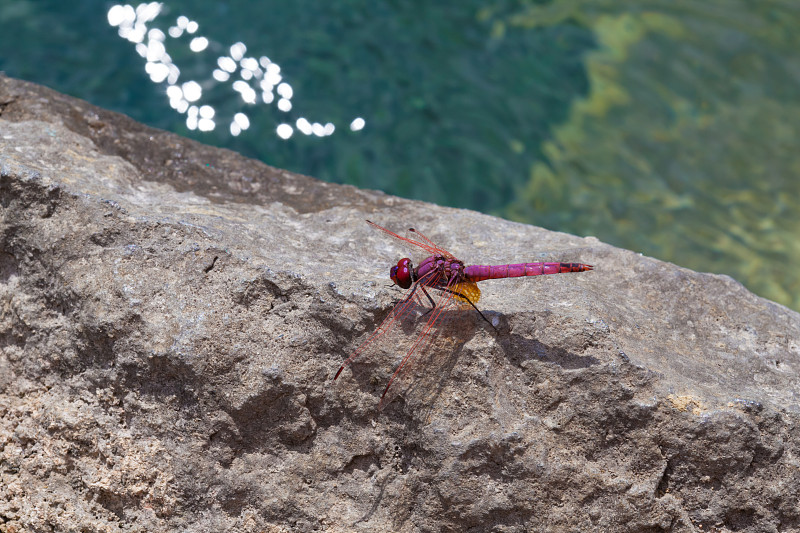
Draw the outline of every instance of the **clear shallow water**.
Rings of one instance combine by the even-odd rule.
[[[698,270],[730,274],[760,294],[800,310],[800,212],[800,157],[797,150],[800,125],[800,8],[786,2],[694,1],[565,2],[449,2],[295,1],[165,2],[136,18],[147,25],[142,36],[119,36],[121,9],[113,2],[14,1],[0,3],[0,70],[125,113],[141,121],[240,152],[278,166],[331,181],[344,182],[447,205],[471,208],[563,231],[588,235]],[[354,118],[364,118],[363,128],[350,129]]]

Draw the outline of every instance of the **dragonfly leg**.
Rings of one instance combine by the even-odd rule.
[[[496,333],[499,333],[497,329],[485,316],[477,307],[466,295],[454,290],[445,288],[438,288],[444,292],[450,293],[462,299],[471,305],[486,322],[494,329]],[[431,303],[431,308],[426,311],[422,316],[426,315],[435,309],[436,305],[432,298],[421,284],[417,284],[414,288],[415,291],[418,287],[422,291]]]
[[[462,299],[471,305],[488,324],[494,329],[496,333],[500,333],[497,329],[485,316],[469,298],[465,295],[457,291],[445,288],[442,288],[441,290],[452,294]]]
[[[424,286],[418,284],[417,287],[419,287],[431,303],[431,308],[425,312],[422,316],[426,315],[435,309],[436,305],[433,299],[432,298],[424,288]]]

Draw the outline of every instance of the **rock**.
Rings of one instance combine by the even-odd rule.
[[[42,87],[0,76],[0,480],[0,531],[740,531],[755,532],[800,530],[800,315],[754,295],[729,277],[698,273],[604,244],[477,214],[321,182],[145,126]],[[594,272],[482,282],[481,310],[499,324],[497,333],[472,312],[453,320],[462,337],[453,350],[432,349],[415,365],[420,381],[379,412],[378,399],[393,369],[393,359],[354,363],[335,383],[331,379],[346,356],[372,331],[402,293],[386,276],[404,250],[364,223],[365,217],[397,231],[413,225],[469,263],[536,261],[548,257],[595,264]]]

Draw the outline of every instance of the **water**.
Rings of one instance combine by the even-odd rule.
[[[698,270],[730,274],[760,294],[800,310],[800,270],[791,267],[800,260],[800,157],[797,150],[800,125],[800,7],[777,1],[655,1],[451,2],[298,1],[171,1],[140,9],[138,22],[147,21],[141,40],[119,37],[124,13],[115,2],[60,2],[49,0],[0,0],[0,69],[9,75],[41,83],[156,126],[255,157],[273,165],[336,182],[344,182],[447,205],[470,208],[577,234],[588,235]],[[137,53],[136,42],[150,62]]]

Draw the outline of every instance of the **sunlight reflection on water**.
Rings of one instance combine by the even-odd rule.
[[[256,57],[246,56],[247,48],[244,43],[238,42],[229,47],[228,54],[216,58],[216,65],[209,79],[199,81],[191,80],[179,83],[181,71],[167,51],[167,38],[180,39],[186,34],[193,35],[200,29],[198,23],[183,15],[177,17],[174,25],[168,28],[166,33],[160,29],[147,27],[161,14],[163,3],[151,2],[136,6],[118,4],[111,7],[107,13],[108,23],[117,28],[121,37],[135,44],[137,53],[145,59],[145,71],[153,83],[167,83],[166,93],[171,107],[181,114],[186,114],[186,125],[190,130],[211,131],[224,119],[216,115],[216,110],[210,104],[202,103],[204,91],[209,92],[218,85],[230,82],[230,87],[237,93],[245,105],[257,105],[259,98],[266,105],[274,103],[280,112],[287,113],[293,109],[294,88],[282,77],[280,66],[265,56]],[[334,123],[311,122],[303,116],[295,120],[294,127],[287,122],[278,124],[275,131],[277,136],[283,139],[290,139],[296,129],[306,136],[328,137],[336,130]],[[229,130],[232,136],[237,136],[250,127],[250,119],[244,111],[238,111],[229,120]],[[210,42],[205,36],[192,36],[187,45],[192,52],[199,53],[209,50]],[[357,117],[350,124],[350,131],[359,131],[365,127],[365,119]],[[232,79],[238,74],[238,79]]]

